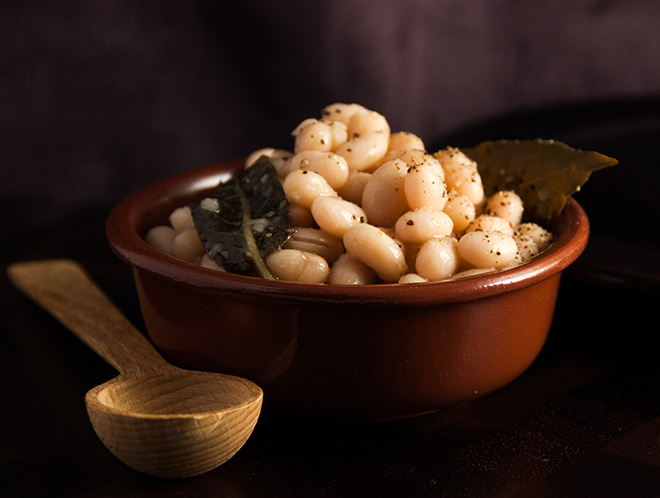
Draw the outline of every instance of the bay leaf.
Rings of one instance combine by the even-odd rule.
[[[288,238],[290,225],[288,203],[274,167],[266,156],[262,156],[252,166],[217,186],[212,195],[200,202],[191,205],[193,219],[200,238],[210,256],[222,267],[229,272],[247,275],[258,275],[265,278],[274,278],[265,264],[266,257],[281,247]]]
[[[486,195],[502,190],[514,190],[522,199],[525,207],[524,220],[546,223],[560,214],[568,198],[580,190],[593,172],[617,164],[617,160],[597,152],[578,150],[558,141],[537,139],[535,140],[510,140],[486,141],[474,147],[460,149],[469,157],[477,162],[479,172],[482,178]]]

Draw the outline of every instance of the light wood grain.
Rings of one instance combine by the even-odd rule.
[[[118,377],[90,390],[85,397],[88,414],[95,431],[103,443],[115,456],[134,469],[151,475],[163,477],[190,477],[213,469],[231,458],[245,443],[253,431],[261,410],[263,394],[260,388],[248,380],[228,375],[184,370],[170,365],[155,350],[143,334],[138,331],[110,301],[77,263],[67,260],[49,260],[11,264],[8,270],[9,277],[16,286],[50,313],[120,372]]]

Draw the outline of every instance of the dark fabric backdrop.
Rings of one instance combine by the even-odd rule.
[[[76,222],[87,213],[102,215],[118,200],[148,182],[171,173],[245,155],[262,146],[291,147],[290,131],[304,118],[317,115],[323,106],[335,101],[358,102],[386,114],[394,130],[411,130],[436,145],[463,128],[507,113],[558,105],[660,95],[660,2],[653,0],[364,0],[202,1],[72,0],[68,1],[4,0],[0,4],[0,205],[6,239],[26,237]]]

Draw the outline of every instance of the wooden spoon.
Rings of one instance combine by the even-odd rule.
[[[118,458],[130,467],[150,475],[173,478],[194,476],[212,470],[232,457],[245,443],[254,429],[261,410],[263,394],[259,387],[248,380],[228,375],[185,370],[172,366],[161,357],[142,333],[136,329],[91,280],[88,274],[76,263],[66,260],[54,260],[11,264],[7,272],[15,285],[54,316],[121,373],[118,377],[90,390],[85,397],[86,407],[94,430],[105,446]]]

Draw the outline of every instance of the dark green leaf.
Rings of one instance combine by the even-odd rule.
[[[525,219],[530,221],[547,222],[560,214],[567,199],[581,188],[594,171],[617,164],[617,160],[596,152],[578,150],[555,140],[508,140],[484,142],[472,148],[462,149],[464,153],[477,162],[487,196],[499,190],[515,190],[522,199],[525,207]]]
[[[268,158],[262,156],[255,164],[224,183],[219,184],[211,197],[217,201],[215,205],[207,200],[192,205],[191,207],[196,228],[204,246],[217,263],[229,272],[250,275],[257,274],[266,278],[273,278],[265,264],[265,258],[284,244],[289,236],[288,230],[290,226],[288,204],[275,170]],[[209,204],[218,209],[209,209]]]

